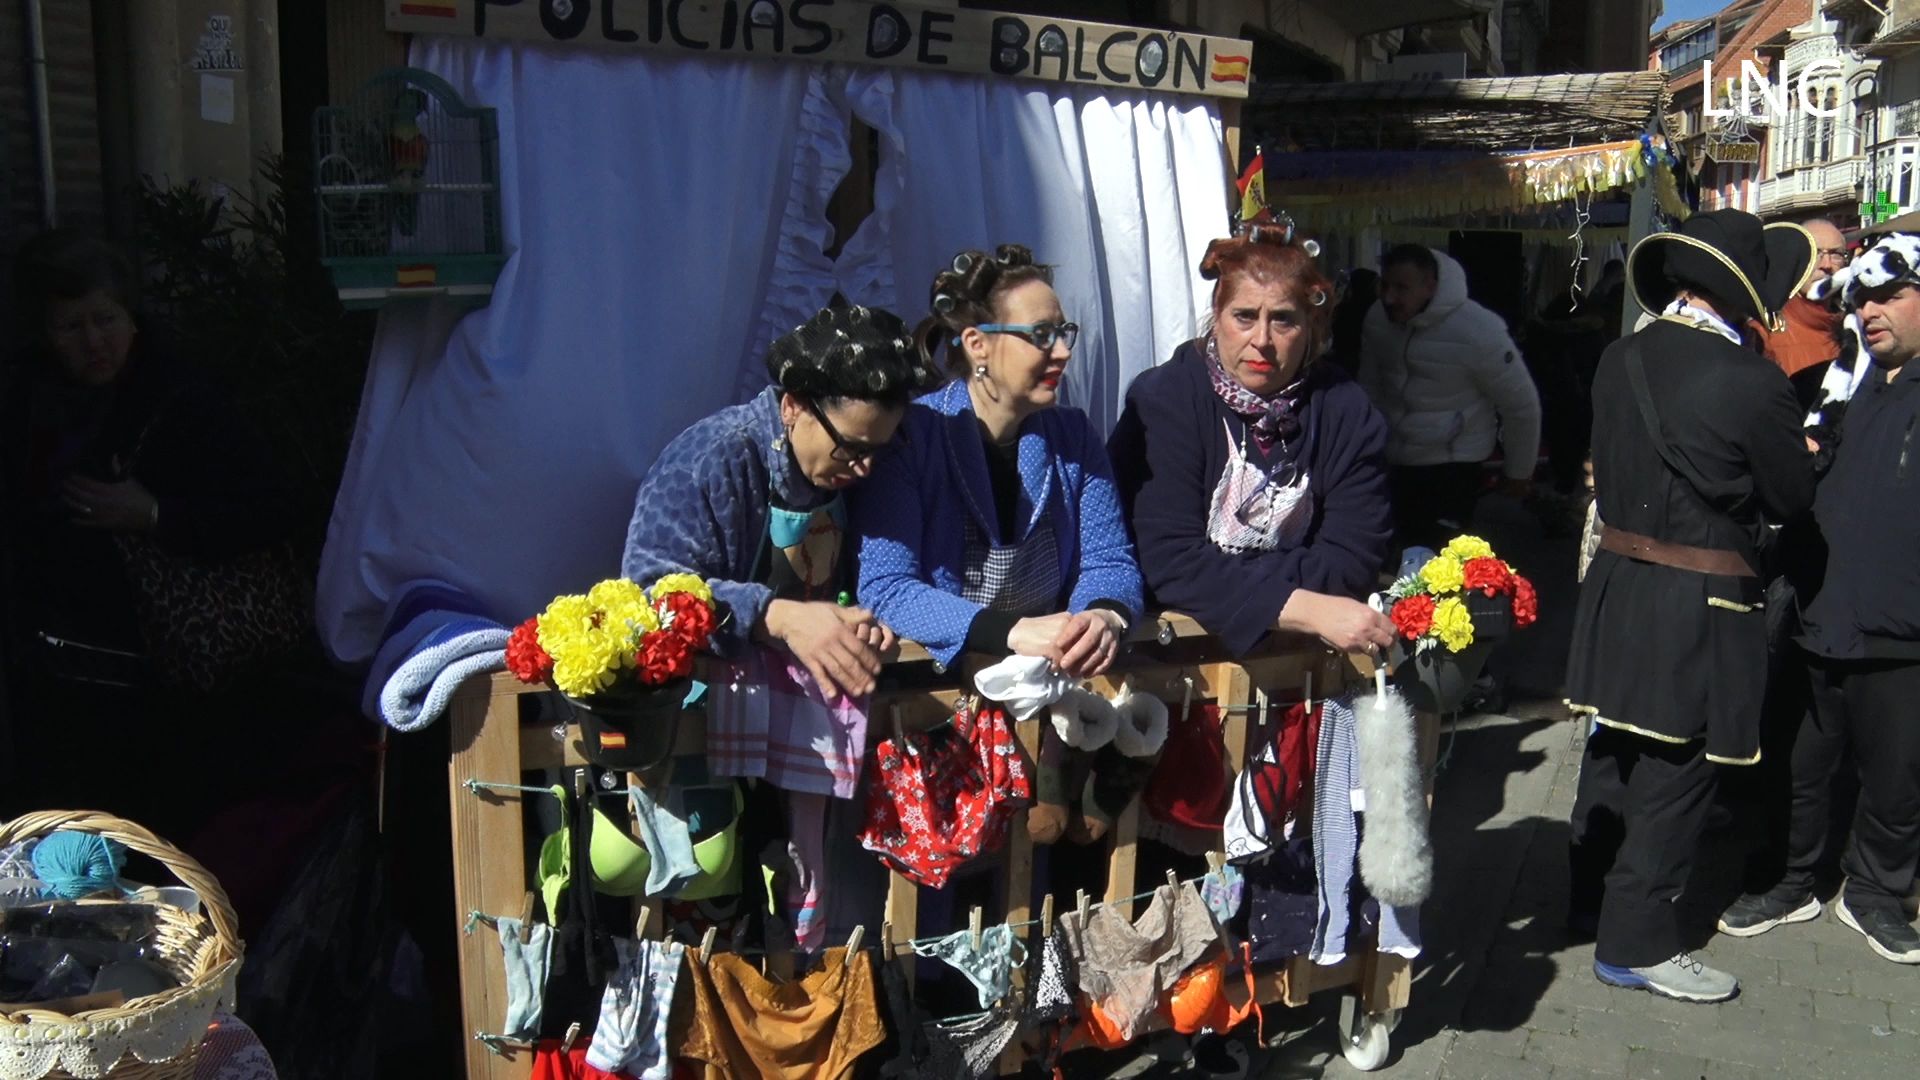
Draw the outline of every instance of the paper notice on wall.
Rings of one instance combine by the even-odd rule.
[[[200,112],[203,120],[231,125],[235,119],[235,80],[230,77],[202,72],[200,79]]]

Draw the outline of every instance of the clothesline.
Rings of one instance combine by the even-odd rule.
[[[1088,910],[1150,898],[1167,885],[1162,884],[1144,892],[1125,897],[1089,903]],[[478,923],[484,922],[497,926],[500,917],[475,910],[470,910],[462,933],[470,935]],[[910,939],[891,943],[897,947],[910,949],[915,945],[930,944],[951,936],[950,933]],[[1041,924],[1042,919],[1029,919],[1021,921],[996,924],[1016,931]],[[1209,871],[1199,876],[1175,881],[1180,885],[1196,886],[1218,871]],[[766,955],[765,950],[755,947],[728,950],[740,955]],[[882,948],[885,942],[876,942],[862,947],[859,951]]]

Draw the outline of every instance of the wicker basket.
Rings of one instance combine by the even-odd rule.
[[[232,1005],[235,981],[243,951],[234,913],[218,882],[193,860],[144,828],[110,815],[88,811],[48,811],[29,814],[0,826],[0,847],[65,829],[94,833],[119,842],[166,865],[178,880],[200,894],[204,915],[158,904],[156,958],[180,980],[178,987],[132,1000],[119,1007],[86,1011],[73,1016],[34,1008],[0,1015],[0,1080],[98,1080],[187,1080],[192,1077],[199,1048],[214,1012]]]

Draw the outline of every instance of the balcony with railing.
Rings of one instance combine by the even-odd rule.
[[[1861,180],[1868,173],[1869,157],[1851,156],[1829,162],[1806,165],[1764,180],[1760,187],[1758,204],[1763,215],[1815,208],[1853,202],[1858,196]]]

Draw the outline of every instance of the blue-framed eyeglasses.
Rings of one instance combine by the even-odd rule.
[[[1006,333],[1023,338],[1044,352],[1050,351],[1056,341],[1062,341],[1070,352],[1075,345],[1080,329],[1075,322],[1054,323],[1045,321],[1030,324],[1004,324],[992,323],[980,324],[975,328],[984,333]]]

